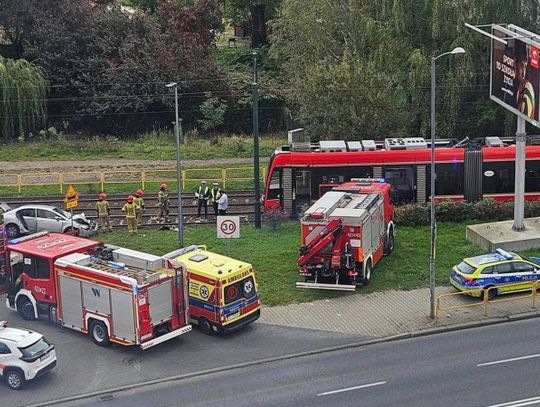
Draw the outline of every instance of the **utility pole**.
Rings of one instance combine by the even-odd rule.
[[[254,170],[255,204],[255,229],[261,229],[261,207],[260,186],[259,163],[259,131],[258,108],[258,94],[257,71],[257,52],[253,50],[253,72],[252,95],[253,119],[253,134],[254,156]]]

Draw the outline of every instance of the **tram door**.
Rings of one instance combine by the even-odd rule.
[[[384,179],[392,185],[392,191],[396,202],[401,204],[408,203],[415,203],[415,168],[412,166],[388,166],[384,168]]]
[[[302,212],[310,206],[311,200],[311,170],[297,169],[292,173],[294,174],[293,191],[293,214],[298,214]]]

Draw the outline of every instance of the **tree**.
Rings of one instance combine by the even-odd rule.
[[[280,62],[288,79],[282,91],[314,137],[365,137],[379,139],[396,135],[429,136],[430,58],[462,45],[468,52],[460,57],[446,57],[437,61],[437,134],[443,138],[471,134],[471,127],[479,132],[492,131],[493,127],[484,125],[487,117],[505,121],[504,110],[494,103],[485,105],[488,100],[490,43],[488,39],[464,27],[464,23],[508,22],[517,24],[534,31],[538,31],[539,4],[532,0],[509,2],[502,0],[461,0],[450,2],[438,0],[340,0],[329,2],[325,0],[312,0],[308,8],[302,0],[284,0],[279,19],[274,21],[271,51]]]
[[[197,121],[201,127],[204,131],[211,131],[214,139],[217,141],[215,130],[221,126],[224,122],[224,117],[226,109],[226,105],[221,102],[218,98],[207,95],[207,99],[201,104],[200,110],[202,118]]]
[[[251,24],[251,48],[258,48],[267,44],[267,24],[269,20],[275,16],[277,10],[281,4],[281,0],[227,0],[225,3],[225,14],[227,18],[235,24]]]
[[[169,123],[174,100],[163,86],[170,81],[178,82],[182,105],[189,113],[184,117],[189,124],[197,118],[191,106],[198,106],[206,91],[226,88],[221,81],[213,58],[215,29],[219,29],[221,22],[217,0],[202,0],[190,2],[171,0],[159,0],[159,6],[153,14],[124,12],[119,6],[98,7],[84,0],[24,0],[33,14],[21,40],[22,56],[39,64],[50,80],[49,111],[55,120],[70,121],[71,127],[89,128],[99,132],[138,132]],[[11,25],[7,31],[14,31]]]
[[[6,140],[15,137],[23,137],[31,131],[38,129],[46,120],[46,112],[44,100],[46,94],[47,84],[42,70],[23,59],[16,60],[0,57],[0,114],[1,118],[0,136]]]

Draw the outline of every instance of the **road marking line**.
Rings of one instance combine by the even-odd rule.
[[[492,365],[516,361],[540,357],[540,354],[535,354],[531,355],[519,357],[508,359],[501,360],[477,364],[477,367],[487,366]]]
[[[487,407],[520,407],[527,406],[540,403],[540,396],[524,399],[508,402],[494,405],[486,406]]]
[[[385,381],[382,381],[378,382],[362,385],[346,388],[331,391],[317,394],[317,396],[323,396],[335,394],[359,389],[365,388],[382,385],[388,383]]]

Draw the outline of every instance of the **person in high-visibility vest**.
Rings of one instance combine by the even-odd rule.
[[[195,196],[197,197],[198,201],[198,215],[200,218],[201,214],[201,208],[204,207],[205,217],[206,218],[207,218],[208,212],[208,201],[210,197],[210,191],[207,185],[207,182],[203,180],[197,189],[196,193],[195,191]]]
[[[98,199],[99,199],[96,204],[96,208],[98,215],[99,224],[102,231],[112,231],[112,226],[110,220],[110,206],[107,200],[106,201],[107,195],[103,192],[99,194]]]
[[[135,192],[135,196],[133,200],[134,204],[138,206],[139,208],[137,211],[137,217],[136,215],[137,220],[137,224],[140,225],[142,224],[142,220],[144,209],[144,202],[143,197],[142,199],[144,193],[142,189],[139,189]]]
[[[126,219],[128,227],[128,231],[130,235],[137,234],[137,223],[136,214],[138,206],[133,202],[135,198],[131,195],[129,195],[126,203],[123,207],[121,211],[126,213]]]
[[[158,194],[158,205],[159,209],[158,213],[157,218],[158,223],[164,222],[170,222],[169,217],[169,207],[168,188],[167,184],[163,183],[160,187],[160,190]]]
[[[215,217],[216,216],[218,216],[218,201],[221,196],[222,192],[220,188],[219,187],[219,183],[217,182],[213,182],[213,187],[210,191],[210,196],[213,207]]]

